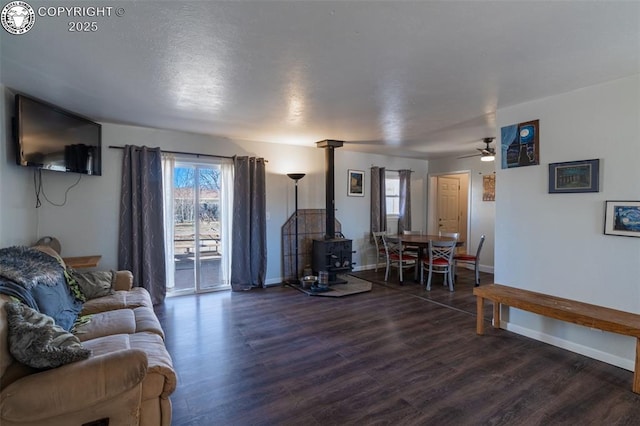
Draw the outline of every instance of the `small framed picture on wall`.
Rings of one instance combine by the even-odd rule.
[[[353,196],[364,197],[364,171],[354,170],[348,169],[348,196]]]
[[[640,201],[613,201],[609,200],[605,202],[605,219],[604,234],[609,235],[614,235],[632,237],[640,237]]]
[[[571,193],[594,192],[599,192],[599,159],[586,160],[567,162],[549,164],[549,193]]]

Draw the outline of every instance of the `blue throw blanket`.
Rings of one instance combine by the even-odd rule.
[[[4,278],[0,276],[0,293],[9,295],[18,299],[28,306],[33,309],[38,310],[37,304],[29,291],[22,285]]]
[[[36,249],[20,246],[7,247],[0,250],[0,292],[17,298],[30,307],[53,318],[58,325],[68,331],[73,325],[82,307],[82,303],[73,296],[66,281],[63,267],[55,258]]]

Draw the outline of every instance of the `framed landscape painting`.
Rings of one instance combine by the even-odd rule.
[[[590,160],[576,161],[571,162],[553,163],[549,164],[549,193],[571,193],[594,192],[599,192],[599,159],[594,159]]]
[[[605,225],[604,234],[613,235],[635,237],[640,237],[640,201],[605,201]]]

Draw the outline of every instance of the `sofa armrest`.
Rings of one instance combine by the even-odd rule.
[[[113,290],[119,291],[120,290],[128,291],[132,289],[133,285],[133,275],[130,271],[122,270],[115,272],[115,277],[113,286]]]
[[[27,376],[11,384],[0,393],[0,409],[4,419],[25,422],[37,422],[44,419],[86,409],[93,405],[115,397],[141,384],[147,372],[148,363],[146,353],[137,349],[126,349],[98,356]]]

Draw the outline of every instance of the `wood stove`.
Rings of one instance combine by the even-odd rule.
[[[315,275],[322,270],[328,272],[329,284],[347,282],[338,279],[336,274],[350,272],[352,269],[352,240],[343,238],[336,238],[328,240],[326,239],[323,240],[313,239],[313,267]]]
[[[325,235],[324,239],[313,239],[312,267],[315,274],[324,271],[328,272],[329,280],[329,284],[340,283],[346,282],[337,279],[337,274],[352,271],[352,240],[343,238],[342,236],[336,236],[335,229],[335,184],[334,161],[334,150],[342,146],[344,142],[335,140],[324,140],[316,143],[319,148],[324,148],[326,153],[325,157],[326,183],[326,222]]]

